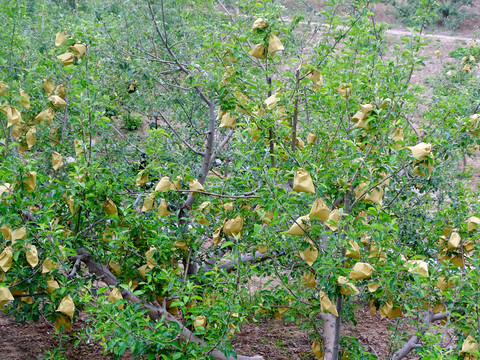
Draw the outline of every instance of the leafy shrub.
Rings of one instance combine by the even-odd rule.
[[[124,128],[130,131],[132,131],[137,130],[140,126],[142,122],[142,117],[139,115],[135,114],[127,113],[125,117],[125,124]]]

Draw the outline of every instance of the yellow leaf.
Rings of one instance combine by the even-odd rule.
[[[329,215],[329,216],[325,224],[330,230],[335,231],[338,229],[341,218],[341,216],[340,212],[336,209],[334,209]]]
[[[145,197],[141,211],[144,212],[148,211],[153,209],[154,205],[155,194],[154,193],[150,193]]]
[[[34,171],[28,171],[26,174],[27,179],[23,181],[23,183],[26,187],[27,188],[27,192],[30,193],[34,191],[36,187],[36,174],[38,174]]]
[[[55,42],[55,46],[59,46],[64,45],[67,40],[65,32],[58,32],[56,35]]]
[[[241,235],[244,223],[242,216],[238,215],[235,218],[231,219],[227,219],[224,221],[223,230],[224,233],[231,236]]]
[[[317,137],[318,136],[312,133],[309,133],[307,137],[307,144],[310,145],[314,145],[315,141],[316,142]]]
[[[36,266],[38,263],[38,253],[36,248],[34,245],[28,244],[26,250],[26,259],[29,264],[32,268]]]
[[[296,172],[294,177],[294,181],[293,190],[294,191],[300,192],[315,193],[315,190],[312,179],[310,175],[305,169],[301,168],[299,168]]]
[[[330,213],[330,209],[329,208],[321,198],[317,198],[312,205],[309,215],[310,218],[314,218],[318,217],[319,219],[323,221],[327,221],[329,217]]]
[[[277,52],[285,50],[284,49],[284,47],[279,39],[273,34],[272,33],[269,39],[268,51],[269,55],[273,57]]]
[[[252,56],[261,60],[265,59],[266,57],[266,51],[265,47],[263,43],[259,43],[261,44],[256,44],[249,52],[248,54]]]
[[[56,311],[68,316],[72,319],[74,314],[75,308],[75,306],[72,297],[68,295],[64,298],[63,298],[59,306]]]
[[[338,318],[338,314],[337,309],[335,305],[328,297],[323,291],[320,291],[320,297],[321,311],[330,313]]]
[[[48,281],[47,279],[47,285],[46,289],[47,293],[52,294],[55,290],[60,288],[60,287],[57,281],[52,278],[51,277]]]
[[[453,251],[458,248],[459,245],[461,241],[461,239],[460,235],[456,232],[452,232],[449,239],[448,244],[448,249],[449,251]]]
[[[118,214],[118,210],[116,205],[111,199],[107,198],[104,202],[102,208],[105,213],[110,216],[117,216]]]
[[[42,274],[48,273],[49,272],[53,270],[58,268],[58,263],[53,260],[49,258],[46,258],[43,263],[42,266]]]
[[[309,266],[312,266],[318,257],[318,251],[316,247],[314,245],[312,241],[311,244],[303,251],[299,253],[301,258],[305,261],[306,261]]]
[[[342,97],[346,99],[349,97],[352,91],[352,84],[351,84],[341,83],[337,89],[337,90]]]
[[[201,316],[197,316],[193,323],[193,326],[196,328],[201,327],[205,328],[205,327],[207,323],[207,318],[205,316],[199,315]]]
[[[372,275],[374,270],[372,266],[370,264],[361,262],[357,262],[354,267],[349,276],[350,279],[358,280],[370,278]]]
[[[68,52],[58,56],[56,57],[61,61],[62,65],[66,66],[69,65],[74,64],[75,60],[75,57],[73,53],[69,52]]]
[[[113,288],[110,293],[108,297],[108,301],[112,302],[110,303],[114,303],[117,301],[121,299],[123,299],[123,297],[120,290],[117,288]],[[118,305],[118,309],[122,309],[124,308],[124,304],[123,303]]]
[[[196,179],[190,179],[189,184],[189,189],[193,191],[205,191],[205,190],[200,182]]]
[[[59,96],[57,95],[52,95],[48,97],[48,102],[49,100],[51,104],[56,107],[63,107],[67,106],[67,102]]]
[[[423,160],[428,156],[431,154],[432,145],[427,143],[422,142],[414,146],[410,146],[406,148],[412,152],[412,156],[416,159],[419,160]]]
[[[12,248],[10,247],[6,247],[0,255],[0,266],[3,271],[3,272],[7,272],[12,266],[13,262],[13,255]]]
[[[298,218],[295,222],[290,228],[287,232],[287,234],[293,235],[300,236],[304,235],[309,228],[310,226],[310,219],[308,215],[307,216],[303,216]]]
[[[259,18],[253,23],[252,28],[253,29],[263,29],[267,27],[268,25],[268,20],[263,18]]]
[[[393,309],[393,303],[390,299],[386,301],[384,305],[379,308],[379,311],[382,318],[389,317]]]
[[[173,244],[173,246],[179,249],[183,250],[188,251],[189,249],[185,241],[175,241]]]
[[[87,49],[85,45],[86,44],[76,44],[72,46],[70,46],[70,47],[77,59],[81,59],[79,58],[84,55]]]
[[[20,98],[20,102],[23,107],[27,109],[31,108],[30,107],[30,99],[31,99],[29,95],[24,90],[20,89],[19,92]]]
[[[323,346],[322,342],[315,340],[312,345],[312,352],[316,359],[322,360],[324,359]]]
[[[41,112],[35,117],[35,121],[37,122],[41,122],[43,121],[47,122],[48,125],[50,125],[55,115],[55,110],[51,107],[49,107],[47,108]]]
[[[160,217],[167,216],[171,214],[168,210],[168,204],[166,200],[164,199],[163,198],[160,202],[157,212],[159,218]]]
[[[62,155],[57,152],[52,152],[52,167],[54,170],[58,170],[60,168],[64,165]]]

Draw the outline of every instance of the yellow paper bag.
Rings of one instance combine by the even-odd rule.
[[[449,251],[453,251],[458,248],[459,245],[461,241],[461,239],[460,235],[456,232],[452,232],[449,239],[448,244],[448,249]]]
[[[428,265],[425,261],[421,260],[411,260],[407,262],[408,266],[408,272],[417,274],[421,276],[422,277],[428,277]]]
[[[54,83],[49,79],[45,78],[43,80],[43,88],[47,95],[50,95],[53,91],[55,87]]]
[[[83,141],[79,139],[74,139],[74,144],[75,152],[77,157],[84,152],[83,145]]]
[[[329,216],[325,224],[331,231],[335,231],[339,228],[339,224],[341,219],[341,215],[339,211],[336,209],[334,209],[329,215]]]
[[[53,260],[49,258],[46,258],[43,263],[42,266],[42,274],[48,273],[49,272],[55,269],[58,269],[58,263]]]
[[[412,155],[415,159],[420,160],[425,160],[425,158],[431,154],[432,146],[431,144],[425,143],[422,142],[414,146],[410,146],[406,148],[412,152]]]
[[[55,290],[60,288],[60,287],[57,281],[52,278],[50,278],[47,282],[46,292],[50,294],[52,294]]]
[[[302,139],[297,137],[296,140],[296,144],[299,150],[303,150],[305,147],[305,145]]]
[[[309,266],[312,266],[318,257],[318,250],[315,246],[311,240],[310,239],[310,243],[306,249],[300,252],[299,253],[301,258],[305,261],[306,261]]]
[[[38,263],[38,253],[36,247],[33,245],[29,244],[26,248],[26,259],[29,264],[32,268],[36,266]]]
[[[302,282],[310,288],[313,289],[315,289],[316,282],[316,278],[314,273],[311,271],[306,271],[302,277]]]
[[[153,209],[154,205],[154,201],[155,197],[154,193],[151,193],[147,195],[144,200],[141,211],[144,212],[148,211]]]
[[[160,202],[157,212],[159,218],[160,217],[167,216],[171,214],[168,210],[168,204],[166,200],[164,199],[163,198]]]
[[[66,88],[62,83],[55,88],[54,95],[56,95],[63,99],[65,99],[65,97],[67,90]]]
[[[462,345],[462,350],[461,348],[460,354],[469,354],[469,352],[471,352],[478,351],[479,347],[477,342],[475,338],[471,335],[468,335],[466,339],[464,341]]]
[[[103,212],[104,210],[106,214],[110,216],[115,215],[115,216],[118,215],[118,210],[116,205],[111,199],[107,198],[104,202],[102,206]]]
[[[173,246],[179,249],[187,251],[189,250],[188,246],[185,241],[175,241],[173,244]]]
[[[214,245],[218,245],[221,241],[221,236],[220,236],[222,229],[222,227],[221,227],[217,229],[216,229],[212,236],[212,238]]]
[[[10,247],[6,247],[2,252],[0,255],[0,266],[3,271],[3,272],[7,272],[12,266],[13,262],[13,255],[12,248]]]
[[[338,314],[337,309],[335,305],[328,297],[323,291],[320,291],[320,297],[321,311],[330,313],[338,318]]]
[[[30,193],[34,191],[36,187],[36,177],[37,173],[34,171],[30,171],[26,172],[27,179],[23,181],[23,185],[24,184],[26,188],[28,193]]]
[[[241,234],[243,227],[244,223],[243,218],[239,215],[238,214],[235,218],[231,219],[226,219],[223,226],[223,232],[228,235],[233,236],[240,234]]]
[[[350,279],[358,280],[370,278],[372,275],[374,270],[372,266],[370,264],[361,262],[357,262],[354,267],[349,276]]]
[[[368,287],[369,292],[373,293],[374,292],[378,289],[380,285],[376,283],[373,283],[373,282],[369,284]]]
[[[337,89],[337,90],[342,97],[346,99],[349,97],[352,91],[352,84],[351,84],[341,83]]]
[[[171,190],[173,185],[168,176],[164,176],[166,177],[162,177],[159,182],[156,186],[155,189],[155,191],[167,191]]]
[[[69,294],[64,298],[63,298],[59,306],[56,311],[68,316],[71,319],[73,319],[74,312],[75,310],[75,306],[72,298]]]
[[[204,192],[205,190],[201,183],[196,179],[190,179],[189,184],[189,189],[192,191],[199,191]]]
[[[5,109],[5,113],[7,117],[7,127],[13,126],[14,125],[18,125],[22,123],[22,118],[21,114],[19,110],[15,108],[10,106],[6,106]]]
[[[263,18],[259,18],[253,23],[252,28],[253,29],[263,29],[267,27],[268,25],[268,20]]]
[[[108,301],[112,303],[114,303],[119,300],[123,299],[123,297],[120,290],[117,288],[113,288],[110,293],[108,297]],[[122,303],[123,304],[119,304],[117,308],[119,309],[123,309],[124,308],[124,304]]]
[[[7,88],[8,90],[8,86],[4,81],[0,81],[0,96],[4,96],[6,92]]]
[[[279,39],[273,34],[271,34],[271,36],[269,39],[268,51],[269,55],[273,57],[277,52],[285,50],[284,49],[284,47]]]
[[[347,249],[346,253],[346,257],[359,260],[360,258],[360,247],[356,241],[350,240],[349,239],[349,243],[350,247]]]
[[[281,319],[281,318],[285,312],[286,313],[290,308],[288,307],[278,307],[276,312],[274,313],[274,317],[277,319]]]
[[[64,330],[67,330],[72,328],[71,324],[71,320],[68,316],[62,315],[58,315],[54,323],[55,328],[59,331],[61,327],[64,326]]]
[[[37,122],[41,122],[43,121],[47,122],[48,125],[50,125],[55,115],[55,111],[53,108],[49,107],[39,113],[35,118],[36,123]]]
[[[81,59],[79,58],[84,55],[87,49],[85,45],[83,44],[76,44],[70,47],[77,59]]]
[[[280,93],[281,92],[277,90],[274,94],[267,98],[264,102],[267,107],[267,109],[272,110],[276,108],[277,104],[280,100],[280,97],[278,96]]]
[[[321,198],[317,198],[312,205],[309,215],[310,218],[314,218],[318,217],[319,219],[323,221],[327,221],[329,217],[330,213],[330,209],[329,208]]]
[[[337,283],[340,287],[340,293],[344,295],[355,295],[359,294],[359,291],[355,285],[349,282],[348,282],[347,278],[343,276],[339,276],[337,280]]]
[[[10,291],[7,287],[1,286],[0,289],[0,308],[8,302],[14,300],[14,298]]]
[[[56,107],[63,107],[67,106],[67,102],[59,96],[57,95],[52,95],[48,97],[48,102],[49,100],[51,104]]]
[[[221,129],[222,127],[229,128],[235,128],[236,124],[236,119],[234,115],[233,114],[232,116],[230,111],[225,111],[222,116],[221,118],[221,122],[219,126]]]
[[[108,264],[108,266],[111,270],[113,274],[118,275],[121,273],[121,268],[118,262],[114,261],[110,261]]]
[[[249,52],[248,54],[252,56],[261,60],[264,60],[266,57],[266,51],[265,47],[263,43],[259,43],[261,44],[256,44]]]
[[[315,340],[312,345],[312,352],[316,359],[322,360],[324,359],[323,346],[322,342]]]
[[[306,78],[307,78],[313,81],[315,85],[313,89],[314,89],[314,91],[318,90],[319,88],[323,86],[323,77],[321,73],[319,71],[315,70],[312,70],[307,73]]]
[[[136,185],[139,186],[143,185],[147,183],[149,179],[149,173],[145,170],[141,170],[136,179]]]
[[[384,304],[384,305],[379,308],[379,311],[382,318],[389,317],[393,309],[393,303],[389,298]]]
[[[205,328],[207,323],[207,318],[204,316],[201,315],[196,317],[193,323],[194,328],[202,327]]]
[[[55,42],[55,46],[59,46],[64,45],[67,40],[65,32],[58,32],[56,35]]]
[[[12,246],[16,241],[17,240],[24,240],[26,237],[27,236],[26,229],[25,227],[21,227],[11,232],[11,236]]]
[[[62,65],[66,66],[69,65],[74,64],[75,60],[75,57],[73,53],[69,52],[59,55],[56,57],[61,61]]]
[[[480,224],[480,218],[473,216],[469,218],[468,217],[467,224],[467,229],[468,231],[472,231],[477,229],[479,224]]]
[[[28,131],[26,135],[26,141],[28,148],[29,149],[36,144],[36,130],[35,126],[32,126]]]
[[[308,215],[306,216],[299,217],[289,229],[286,233],[292,235],[300,236],[304,235],[309,228],[310,226],[310,219]]]
[[[30,107],[30,99],[31,99],[29,95],[24,90],[20,89],[19,92],[20,98],[20,102],[22,106],[26,109],[29,109]]]
[[[317,137],[318,136],[312,133],[309,133],[307,137],[307,144],[310,145],[314,145],[315,141],[316,142]]]
[[[293,191],[311,193],[315,193],[315,190],[312,179],[310,175],[305,169],[301,168],[299,168],[296,172],[294,178],[294,180]]]

